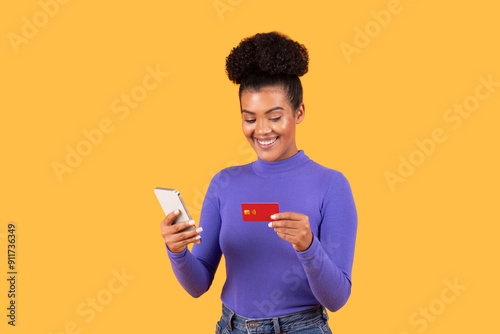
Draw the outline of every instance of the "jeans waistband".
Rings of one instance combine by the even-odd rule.
[[[294,313],[270,318],[248,318],[238,315],[224,304],[222,304],[222,315],[227,321],[227,326],[230,331],[233,327],[244,331],[253,332],[267,332],[273,329],[275,333],[279,334],[283,331],[287,331],[304,327],[317,323],[319,323],[323,320],[326,322],[329,318],[326,309],[321,305],[309,310]]]

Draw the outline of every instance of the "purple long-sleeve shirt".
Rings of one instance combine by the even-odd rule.
[[[351,292],[351,276],[357,228],[357,213],[349,183],[342,173],[322,166],[312,160],[301,150],[293,156],[283,160],[270,162],[259,159],[249,164],[225,168],[212,178],[203,203],[199,224],[203,228],[201,244],[193,244],[191,252],[187,249],[179,253],[174,253],[167,249],[173,270],[179,282],[190,295],[198,297],[207,291],[211,285],[222,255],[225,256],[227,277],[221,295],[222,302],[239,315],[250,318],[272,317],[302,311],[321,304],[333,312],[341,308],[347,301]],[[280,212],[291,211],[307,215],[314,238],[310,248],[298,253],[290,243],[280,238],[267,222],[243,222],[240,203],[278,202]]]

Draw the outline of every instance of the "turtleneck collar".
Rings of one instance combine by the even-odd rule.
[[[282,160],[274,161],[265,161],[259,158],[251,164],[255,174],[265,176],[270,175],[276,176],[279,174],[286,174],[292,171],[298,170],[303,167],[312,160],[305,154],[303,150],[299,150],[296,154],[288,158]]]

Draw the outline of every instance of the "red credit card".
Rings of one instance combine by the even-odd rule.
[[[269,222],[273,220],[270,217],[272,214],[279,213],[279,203],[241,203],[243,221],[265,221]]]

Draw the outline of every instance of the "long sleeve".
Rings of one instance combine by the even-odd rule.
[[[204,199],[199,224],[203,228],[201,244],[194,244],[191,251],[187,249],[179,253],[168,252],[172,267],[179,282],[190,295],[199,297],[210,288],[223,253],[225,258],[226,278],[221,294],[221,301],[236,313],[249,318],[271,317],[303,311],[321,304],[333,311],[340,309],[349,299],[351,291],[351,273],[357,229],[357,214],[350,186],[344,174],[313,162],[302,150],[291,157],[276,161],[266,161],[259,159],[246,165],[226,167],[212,178]],[[311,246],[303,252],[297,252],[289,242],[280,238],[264,221],[243,221],[242,203],[278,203],[280,212],[293,211],[308,215],[314,236]]]
[[[318,236],[314,238],[310,247],[306,250],[297,254],[303,265],[309,284],[314,295],[321,304],[327,307],[330,311],[334,312],[341,308],[347,301],[351,292],[351,274],[357,229],[357,213],[350,186],[346,178],[341,173],[336,171],[331,181],[322,209],[322,220]]]
[[[219,245],[219,236],[221,221],[219,207],[219,187],[220,171],[212,179],[204,199],[201,212],[199,226],[203,227],[203,231],[200,234],[203,241],[199,244],[194,244],[191,253],[186,246],[183,252],[177,253],[172,252],[166,247],[174,273],[178,281],[189,294],[194,297],[198,297],[205,293],[210,287],[213,281],[215,273],[220,262],[222,252]]]

